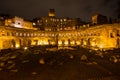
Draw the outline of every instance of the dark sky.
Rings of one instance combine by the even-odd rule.
[[[56,15],[60,17],[66,17],[77,18],[81,18],[83,20],[91,20],[91,15],[95,13],[100,13],[109,17],[109,16],[114,17],[118,16],[117,15],[117,10],[118,6],[117,4],[119,0],[0,0],[0,14],[1,12],[3,13],[7,13],[9,14],[18,16],[23,17],[29,19],[31,19],[37,17],[46,16],[48,15],[48,11],[50,8],[54,8],[56,12]]]

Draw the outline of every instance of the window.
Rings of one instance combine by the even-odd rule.
[[[120,31],[118,30],[117,29],[116,36],[120,36]]]
[[[66,21],[66,19],[63,20]]]
[[[27,34],[28,38],[30,35],[28,32]]]
[[[110,33],[110,37],[113,38],[114,38],[113,33]]]
[[[20,33],[20,36],[22,36],[22,33]]]
[[[56,20],[59,21],[59,19]]]
[[[7,32],[7,36],[10,36],[10,34],[11,33]]]
[[[16,36],[18,36],[18,33],[16,33]]]
[[[41,34],[41,36],[44,36],[44,34]]]
[[[61,22],[64,20],[60,19]]]
[[[46,23],[49,21],[45,20]]]
[[[33,36],[33,33],[31,33],[31,36]]]
[[[14,32],[12,32],[12,36],[15,36]]]
[[[54,34],[51,35],[54,36]]]
[[[24,36],[26,36],[26,33],[24,33]]]
[[[37,20],[38,23],[41,21]]]
[[[36,32],[35,34],[34,32],[34,36],[37,36]]]
[[[40,35],[41,34],[38,34],[38,38]]]

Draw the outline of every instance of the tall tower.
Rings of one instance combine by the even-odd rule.
[[[48,13],[49,17],[55,17],[55,10],[53,9],[49,9],[49,15]]]

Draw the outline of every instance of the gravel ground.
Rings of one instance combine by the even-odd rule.
[[[77,47],[73,49],[69,48],[58,50],[56,49],[58,48],[53,48],[56,50],[49,50],[49,47],[37,46],[36,47],[32,47],[25,50],[24,49],[10,50],[12,49],[6,50],[2,50],[0,53],[0,80],[120,80],[119,75],[120,77],[120,64],[119,59],[120,54],[116,54],[118,53],[119,50],[116,50],[118,52],[115,54],[112,54],[116,51],[103,51],[105,52],[100,51],[96,51],[79,47]],[[117,56],[118,57],[117,61],[114,62],[114,60],[110,58],[113,56]]]

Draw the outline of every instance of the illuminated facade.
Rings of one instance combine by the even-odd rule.
[[[5,26],[9,26],[18,28],[31,29],[36,29],[34,28],[33,27],[33,23],[29,21],[26,21],[22,18],[18,17],[15,16],[14,18],[10,18],[5,20]]]
[[[42,45],[50,45],[67,46],[87,46],[93,48],[107,49],[112,48],[120,48],[120,24],[116,23],[117,24],[107,24],[96,26],[91,26],[88,28],[84,28],[72,30],[53,31],[43,31],[30,29],[26,29],[11,27],[0,26],[0,49],[15,48],[23,47],[25,46]]]
[[[92,24],[104,24],[108,23],[108,21],[107,17],[100,14],[96,14],[92,16]]]
[[[4,21],[0,20],[0,26],[4,25]]]
[[[56,17],[55,10],[54,9],[50,9],[48,13],[48,16],[39,18],[35,20],[35,24],[37,25],[33,25],[38,27],[36,28],[40,28],[40,30],[50,31],[54,31],[59,30],[57,31],[66,30],[74,30],[75,29],[77,24],[77,20],[75,19],[70,18],[66,17]]]
[[[51,17],[55,17],[55,10],[53,9],[49,9],[49,11],[48,16]]]
[[[71,18],[64,18],[66,17],[60,18],[56,17],[54,9],[50,9],[48,16],[49,17],[42,17],[39,19],[37,19],[36,23],[33,23],[29,21],[25,21],[24,19],[19,17],[15,17],[10,19],[6,19],[5,21],[5,25],[0,25],[0,49],[17,48],[28,46],[41,45],[49,45],[68,46],[80,46],[92,48],[106,49],[115,48],[120,48],[120,23],[108,24],[104,24],[107,21],[105,16],[100,15],[96,15],[92,16],[92,23],[95,24],[101,24],[103,25],[96,25],[90,26],[89,24],[81,26],[82,25],[79,25],[79,29],[77,26],[78,26],[76,20]],[[42,29],[34,28],[32,27],[34,26],[38,26]],[[81,24],[80,22],[78,23]]]
[[[48,31],[54,31],[59,30],[57,31],[64,30],[71,30],[75,29],[76,21],[70,18],[63,18],[49,17],[43,17],[39,20],[38,21],[37,25],[38,23],[40,27],[43,27],[43,30]]]

